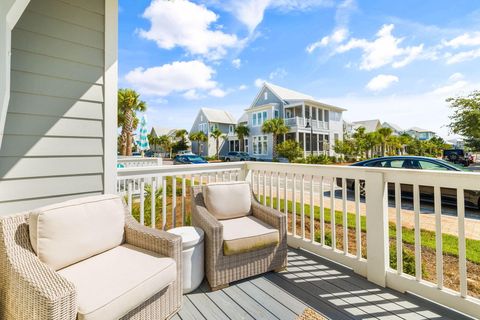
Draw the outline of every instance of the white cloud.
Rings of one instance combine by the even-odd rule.
[[[452,81],[456,81],[464,79],[464,75],[461,73],[458,72],[453,74],[449,77],[449,79],[447,80]]]
[[[264,17],[264,12],[269,8],[276,9],[282,11],[292,11],[307,10],[314,7],[318,7],[333,6],[333,0],[242,0],[244,1],[233,0],[229,1],[219,1],[221,6],[225,9],[231,11],[236,18],[247,27],[250,33],[252,33],[262,21]]]
[[[238,90],[242,91],[248,89],[248,86],[244,84],[243,84],[239,86],[238,89]]]
[[[399,80],[398,76],[381,74],[371,79],[366,86],[367,89],[371,91],[378,92],[388,88],[389,87],[393,84],[399,81]]]
[[[239,69],[241,66],[241,59],[237,58],[233,60],[232,59],[232,64],[235,68]]]
[[[254,85],[258,88],[262,87],[263,85],[266,81],[264,79],[258,78],[254,81]]]
[[[191,89],[187,91],[183,94],[183,97],[188,100],[198,100],[202,98],[195,89]]]
[[[454,54],[448,53],[445,55],[447,64],[454,64],[458,63],[475,59],[480,57],[480,48],[478,49],[470,50],[457,53]]]
[[[423,44],[411,47],[399,47],[404,38],[397,38],[392,35],[394,27],[393,23],[388,25],[383,25],[377,33],[377,37],[374,41],[369,41],[365,39],[360,39],[352,38],[345,44],[341,45],[336,48],[336,53],[343,53],[357,48],[363,51],[361,62],[359,68],[365,70],[371,70],[390,64],[395,68],[403,67],[418,58],[423,50]]]
[[[286,70],[282,68],[277,68],[269,74],[269,79],[271,80],[278,79],[282,79],[288,74]]]
[[[161,66],[149,68],[137,68],[129,72],[125,77],[126,81],[143,94],[164,97],[174,92],[185,93],[187,98],[200,98],[196,90],[212,90],[217,88],[217,82],[211,79],[215,72],[212,68],[208,66],[201,61],[197,60],[191,61],[177,61],[170,64],[166,64]]]
[[[140,36],[146,39],[155,41],[160,48],[167,49],[172,49],[178,46],[183,48],[193,55],[200,55],[208,58],[214,60],[222,58],[227,52],[228,48],[238,47],[242,45],[242,41],[238,39],[236,35],[225,33],[219,30],[213,30],[210,26],[218,20],[218,16],[212,11],[208,9],[203,5],[198,4],[185,0],[168,1],[160,0],[153,0],[150,5],[143,14],[143,17],[151,21],[151,26],[149,30],[139,30]]]
[[[228,92],[223,90],[219,88],[216,88],[209,91],[209,95],[220,98],[225,97],[228,93]]]
[[[449,84],[439,87],[432,91],[433,94],[443,96],[449,96],[458,94],[461,90],[467,88],[468,82],[463,80],[459,80],[451,84]]]
[[[443,45],[449,47],[457,48],[463,46],[479,46],[480,44],[480,32],[476,32],[472,33],[465,33],[452,39],[448,41],[443,40]]]
[[[326,46],[333,43],[336,44],[343,42],[348,36],[348,30],[345,28],[341,28],[336,30],[332,33],[333,34],[323,37],[322,39],[307,46],[306,50],[309,54],[316,50],[315,49]]]

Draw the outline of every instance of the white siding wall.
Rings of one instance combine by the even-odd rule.
[[[104,151],[104,49],[105,2],[101,0],[32,0],[12,32],[11,89],[11,94],[6,121],[4,139],[0,154],[0,215],[28,209],[82,195],[103,193]]]

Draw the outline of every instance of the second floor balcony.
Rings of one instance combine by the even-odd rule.
[[[308,128],[306,127],[310,125],[312,126],[314,131],[320,131],[329,130],[329,122],[322,121],[313,119],[312,120],[302,117],[293,117],[291,118],[285,118],[284,120],[286,125],[292,128]]]

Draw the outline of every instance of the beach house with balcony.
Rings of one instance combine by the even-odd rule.
[[[237,122],[233,115],[229,112],[221,109],[201,108],[198,113],[191,128],[190,133],[199,132],[204,132],[208,137],[208,142],[196,142],[192,141],[192,152],[207,157],[216,156],[216,142],[211,133],[217,128],[224,134],[220,139],[219,155],[222,155],[229,151],[228,137],[234,135],[235,127]]]
[[[346,109],[327,104],[319,101],[309,95],[268,83],[264,83],[250,106],[246,111],[250,133],[248,144],[249,154],[258,159],[273,159],[273,146],[272,135],[262,133],[262,125],[267,119],[282,118],[290,129],[288,133],[279,138],[279,142],[289,139],[297,141],[303,149],[306,155],[311,153],[310,145],[312,145],[313,153],[317,155],[322,154],[333,155],[334,141],[343,139],[343,125],[342,114]]]
[[[432,138],[436,136],[436,133],[430,130],[417,127],[413,127],[404,132],[406,133],[412,137],[422,141],[430,140]]]

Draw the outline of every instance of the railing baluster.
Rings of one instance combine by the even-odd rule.
[[[305,239],[305,203],[304,199],[305,189],[305,177],[302,173],[301,179],[300,200],[301,208],[300,206],[301,220],[301,233],[302,239]]]
[[[296,174],[293,174],[292,182],[293,186],[292,199],[292,235],[295,236],[296,236]]]
[[[181,206],[182,214],[182,226],[185,226],[186,224],[186,178],[184,174],[182,177],[182,202]]]
[[[463,188],[457,188],[457,204],[458,226],[458,247],[459,257],[458,255],[459,263],[460,287],[460,294],[464,299],[467,295],[467,278],[466,255],[466,250],[465,227],[465,209],[464,192]]]
[[[274,201],[273,196],[273,174],[274,173],[270,172],[269,179],[269,187],[270,203],[270,208],[273,208]]]
[[[361,224],[360,205],[361,196],[360,191],[360,183],[359,179],[355,179],[354,185],[355,191],[355,215],[356,237],[356,243],[357,259],[361,259],[362,257],[362,228]]]
[[[276,188],[277,196],[276,194],[277,200],[276,208],[279,212],[281,210],[280,207],[280,189],[280,174],[281,173],[277,172],[276,177],[276,181],[277,183]]]
[[[324,204],[324,178],[322,175],[320,178],[319,194],[320,192],[320,243],[323,245],[321,246],[325,245],[325,223]]]
[[[422,278],[422,272],[421,249],[421,241],[420,218],[420,198],[419,185],[415,184],[413,185],[414,191],[414,213],[415,217],[414,222],[415,231],[414,229],[415,239],[415,270],[416,278],[419,282]]]
[[[172,228],[175,228],[176,226],[176,220],[177,206],[176,187],[176,175],[172,176]]]
[[[128,204],[129,212],[132,213],[132,181],[129,181],[128,184],[128,193],[127,191]]]
[[[200,174],[199,183],[199,185],[203,185],[203,174]]]
[[[331,249],[335,251],[336,245],[336,225],[335,198],[335,184],[336,180],[334,176],[331,181],[330,192],[330,209],[331,229]]]
[[[286,172],[284,175],[284,212],[286,217],[286,221],[287,231],[288,233],[288,175]]]
[[[266,195],[266,183],[267,185],[266,178],[266,171],[263,171],[263,205],[267,206]]]
[[[314,242],[315,238],[315,228],[314,209],[314,176],[312,175],[310,179],[310,195],[309,193],[310,199],[310,238],[311,242]]]
[[[396,247],[397,253],[396,251],[397,265],[397,274],[401,275],[403,272],[403,251],[402,228],[401,205],[401,185],[397,182],[395,185],[395,197],[396,219]]]
[[[259,201],[261,200],[260,197],[260,171],[257,171],[256,177],[257,179],[256,178],[257,192],[257,197]]]
[[[163,176],[162,177],[162,230],[165,230],[166,228],[167,207],[167,177]]]
[[[348,225],[347,204],[347,193],[346,178],[342,178],[342,207],[343,211],[342,214],[343,222],[342,220],[343,228],[343,248],[344,254],[348,254]]]
[[[156,184],[157,180],[156,177],[152,177],[151,180],[151,219],[150,224],[151,222],[151,228],[156,228]]]
[[[196,175],[194,174],[193,173],[190,177],[191,188],[192,187],[196,186],[195,185],[195,181]]]
[[[434,203],[435,219],[436,253],[436,265],[437,287],[441,290],[443,287],[443,254],[442,231],[442,220],[441,213],[442,215],[441,191],[440,187],[436,186],[434,188]]]
[[[145,193],[144,195],[145,189],[145,185],[144,178],[141,178],[140,183],[140,220],[140,224],[144,225],[144,219],[145,197]]]

